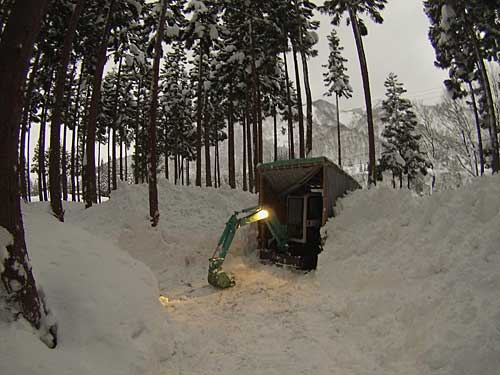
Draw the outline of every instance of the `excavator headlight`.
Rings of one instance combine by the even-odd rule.
[[[265,219],[269,217],[269,212],[267,210],[264,209],[260,210],[257,214],[257,220],[261,220]]]

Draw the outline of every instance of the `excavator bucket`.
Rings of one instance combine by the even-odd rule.
[[[211,257],[209,261],[208,280],[209,284],[217,288],[223,289],[231,287],[235,285],[235,280],[233,275],[222,270],[222,263],[224,262],[224,258],[216,257]]]

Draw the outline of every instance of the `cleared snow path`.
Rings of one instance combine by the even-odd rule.
[[[488,177],[458,191],[450,191],[427,198],[414,197],[410,192],[383,189],[357,192],[341,202],[341,214],[327,225],[330,237],[324,252],[320,255],[318,271],[305,274],[262,264],[256,259],[253,228],[243,228],[236,238],[224,268],[237,274],[237,287],[222,291],[213,289],[206,283],[207,261],[231,212],[255,204],[256,196],[233,191],[176,187],[164,182],[160,183],[160,226],[152,229],[147,222],[147,186],[122,186],[110,201],[95,209],[79,212],[69,219],[77,221],[90,231],[109,238],[152,269],[160,283],[160,292],[170,300],[164,307],[168,338],[172,345],[168,353],[162,353],[161,374],[326,374],[353,375],[500,374],[500,177]]]

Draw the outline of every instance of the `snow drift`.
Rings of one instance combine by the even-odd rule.
[[[115,373],[126,374],[298,374],[302,373],[352,375],[370,374],[441,375],[500,374],[500,176],[482,178],[458,190],[421,198],[407,191],[382,188],[355,192],[338,203],[335,216],[326,225],[329,237],[316,272],[304,273],[259,263],[255,250],[255,229],[249,226],[238,233],[224,268],[236,274],[237,286],[228,290],[215,290],[207,284],[207,262],[231,212],[256,204],[256,196],[227,189],[205,189],[175,186],[161,180],[159,190],[161,220],[158,227],[152,229],[148,223],[147,186],[121,186],[108,202],[88,210],[71,206],[65,224],[55,223],[42,203],[29,206],[25,212],[29,244],[37,279],[42,282],[61,325],[61,340],[59,348],[50,352],[20,325],[0,325],[0,373],[17,374]],[[150,267],[159,282],[159,291],[151,274],[141,262]],[[159,314],[159,292],[167,298]]]

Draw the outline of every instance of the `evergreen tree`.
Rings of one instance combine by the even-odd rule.
[[[429,38],[436,52],[436,65],[449,71],[450,79],[444,82],[454,98],[465,96],[465,91],[462,87],[462,83],[471,84],[474,80],[478,80],[481,91],[480,105],[479,109],[482,115],[485,127],[489,129],[491,144],[489,152],[492,158],[491,165],[493,173],[500,171],[500,163],[498,133],[498,127],[490,81],[484,60],[499,60],[500,47],[498,43],[498,5],[492,6],[491,2],[486,0],[459,0],[452,2],[444,0],[426,0],[423,5],[431,24],[429,32]],[[469,85],[469,90],[473,89]]]
[[[335,30],[332,30],[330,35],[328,37],[330,52],[327,66],[326,64],[322,66],[328,69],[323,75],[325,84],[328,89],[326,95],[329,96],[335,94],[336,102],[337,131],[338,145],[338,158],[339,166],[342,167],[341,148],[340,126],[339,111],[339,97],[350,98],[352,95],[352,89],[349,82],[349,77],[346,73],[347,69],[344,64],[348,61],[341,54],[343,47],[340,46],[340,41]]]
[[[375,140],[371,99],[368,71],[362,38],[368,34],[368,30],[363,19],[359,17],[366,13],[375,23],[382,23],[383,19],[380,13],[385,7],[387,0],[326,0],[320,10],[332,16],[332,25],[339,25],[344,13],[348,14],[348,21],[352,26],[354,36],[358,53],[364,90],[367,116],[368,133],[369,143],[369,160],[368,185],[376,184],[375,171]]]
[[[402,96],[406,91],[403,86],[397,79],[396,74],[390,73],[384,84],[386,88],[386,99],[383,101],[382,106],[384,113],[382,121],[385,125],[382,135],[385,139],[381,156],[380,165],[381,170],[390,170],[393,174],[393,187],[394,185],[394,176],[398,176],[400,180],[400,188],[402,185],[402,178],[403,174],[407,174],[408,184],[408,188],[410,188],[410,182],[420,173],[424,175],[427,173],[427,169],[430,165],[424,153],[421,152],[419,143],[421,136],[416,132],[417,122],[417,118],[410,101]]]
[[[58,66],[55,81],[55,100],[51,126],[50,139],[50,161],[49,170],[51,207],[54,215],[62,222],[64,221],[64,211],[62,205],[61,180],[60,169],[61,164],[60,155],[60,129],[63,113],[64,95],[66,83],[67,70],[70,61],[73,41],[76,32],[77,24],[84,6],[85,0],[78,0],[74,7],[70,17],[65,31],[65,35],[58,58]]]

